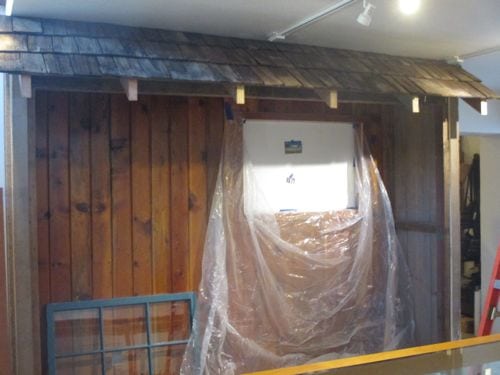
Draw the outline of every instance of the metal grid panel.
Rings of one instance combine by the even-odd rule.
[[[154,364],[152,356],[152,349],[160,347],[187,344],[188,340],[176,340],[153,343],[151,335],[151,305],[156,303],[175,302],[180,302],[184,301],[188,303],[189,311],[189,328],[192,329],[196,298],[193,292],[188,293],[166,294],[160,295],[120,298],[101,300],[94,300],[63,303],[55,303],[47,305],[47,345],[48,365],[49,375],[56,375],[56,362],[58,359],[73,358],[100,354],[101,374],[105,375],[106,371],[105,364],[105,355],[108,353],[123,352],[129,350],[147,349],[148,358],[147,360],[148,364],[149,375],[154,375]],[[57,353],[56,348],[55,314],[63,312],[83,311],[82,310],[98,310],[99,348],[94,350],[72,351],[68,353]],[[146,334],[146,344],[117,347],[109,348],[105,348],[104,341],[104,318],[103,309],[108,308],[126,307],[143,306],[145,310]]]

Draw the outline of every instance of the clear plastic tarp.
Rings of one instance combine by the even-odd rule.
[[[223,153],[210,216],[203,260],[203,272],[193,330],[183,361],[181,373],[186,375],[205,374],[231,375],[328,359],[382,351],[412,345],[414,323],[412,315],[410,276],[396,236],[390,202],[375,163],[363,143],[360,130],[355,132],[355,180],[357,195],[357,208],[330,212],[267,212],[263,209],[258,184],[253,178],[252,165],[244,159],[242,120],[227,122],[224,134]]]

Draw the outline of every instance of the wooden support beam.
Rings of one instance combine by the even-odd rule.
[[[19,77],[20,92],[22,97],[25,98],[31,98],[32,96],[32,84],[31,75],[24,74],[20,74]]]
[[[7,259],[7,272],[8,292],[10,337],[12,344],[12,371],[2,368],[1,373],[35,375],[40,374],[41,365],[40,342],[40,316],[38,301],[39,297],[37,243],[35,236],[37,219],[33,203],[37,201],[33,183],[36,179],[35,170],[35,149],[33,136],[35,132],[35,102],[22,97],[20,79],[14,75],[6,74],[5,106],[5,155],[6,181],[5,208]]]
[[[443,288],[443,293],[445,300],[443,319],[448,340],[457,340],[460,336],[460,324],[461,308],[460,304],[461,282],[461,270],[460,263],[461,259],[460,246],[460,181],[459,177],[460,171],[459,133],[458,98],[448,98],[445,108],[445,117],[443,125],[443,169],[444,205],[443,228],[447,228],[443,232],[444,253],[443,254],[444,266],[442,270],[444,283]]]
[[[487,116],[488,114],[488,102],[486,100],[482,100],[481,103],[481,112],[480,112],[482,116]]]
[[[487,101],[488,100],[477,98],[462,98],[462,100],[466,103],[483,116],[485,116],[488,114]]]
[[[141,94],[147,95],[164,95],[210,97],[234,97],[232,93],[233,86],[223,84],[168,81],[153,81],[143,80],[139,82]],[[33,78],[33,89],[56,91],[116,93],[123,93],[123,88],[119,80],[106,78],[80,78],[37,76]],[[313,89],[301,88],[267,87],[259,86],[245,86],[245,98],[277,100],[304,101],[311,101],[315,102],[322,101]],[[344,92],[338,92],[338,103],[388,104],[393,105],[400,103],[394,95]]]
[[[236,88],[235,100],[236,104],[241,105],[245,104],[245,87],[242,85],[237,85]]]
[[[244,105],[246,100],[246,93],[245,86],[243,85],[235,85],[237,86],[231,85],[226,85],[225,87],[229,94],[234,100],[237,105]]]
[[[416,96],[412,98],[412,112],[415,113],[420,113],[420,101],[418,96]]]
[[[413,113],[420,113],[420,98],[417,96],[401,95],[397,95],[398,100],[407,110],[412,112]]]
[[[329,108],[333,109],[337,109],[338,107],[338,92],[335,90],[323,90],[317,89],[315,91],[322,101],[324,101]]]
[[[138,80],[136,79],[122,78],[120,81],[123,88],[129,101],[137,101],[138,99]]]

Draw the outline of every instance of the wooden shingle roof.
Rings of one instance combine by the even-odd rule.
[[[358,93],[427,95],[448,96],[470,98],[497,98],[496,94],[483,85],[479,80],[458,66],[439,61],[302,45],[223,37],[183,32],[47,19],[8,17],[1,16],[0,21],[0,71],[38,76],[93,77],[123,77],[144,80],[155,80],[242,84],[249,86],[265,86],[294,88],[327,89]]]

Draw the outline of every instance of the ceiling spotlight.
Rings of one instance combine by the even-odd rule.
[[[375,9],[374,5],[365,0],[363,0],[363,7],[364,9],[362,13],[358,15],[357,22],[366,27],[370,26],[372,19],[371,13],[373,9]]]
[[[416,13],[419,9],[421,4],[421,0],[399,0],[399,8],[401,12],[407,15],[410,15]]]

